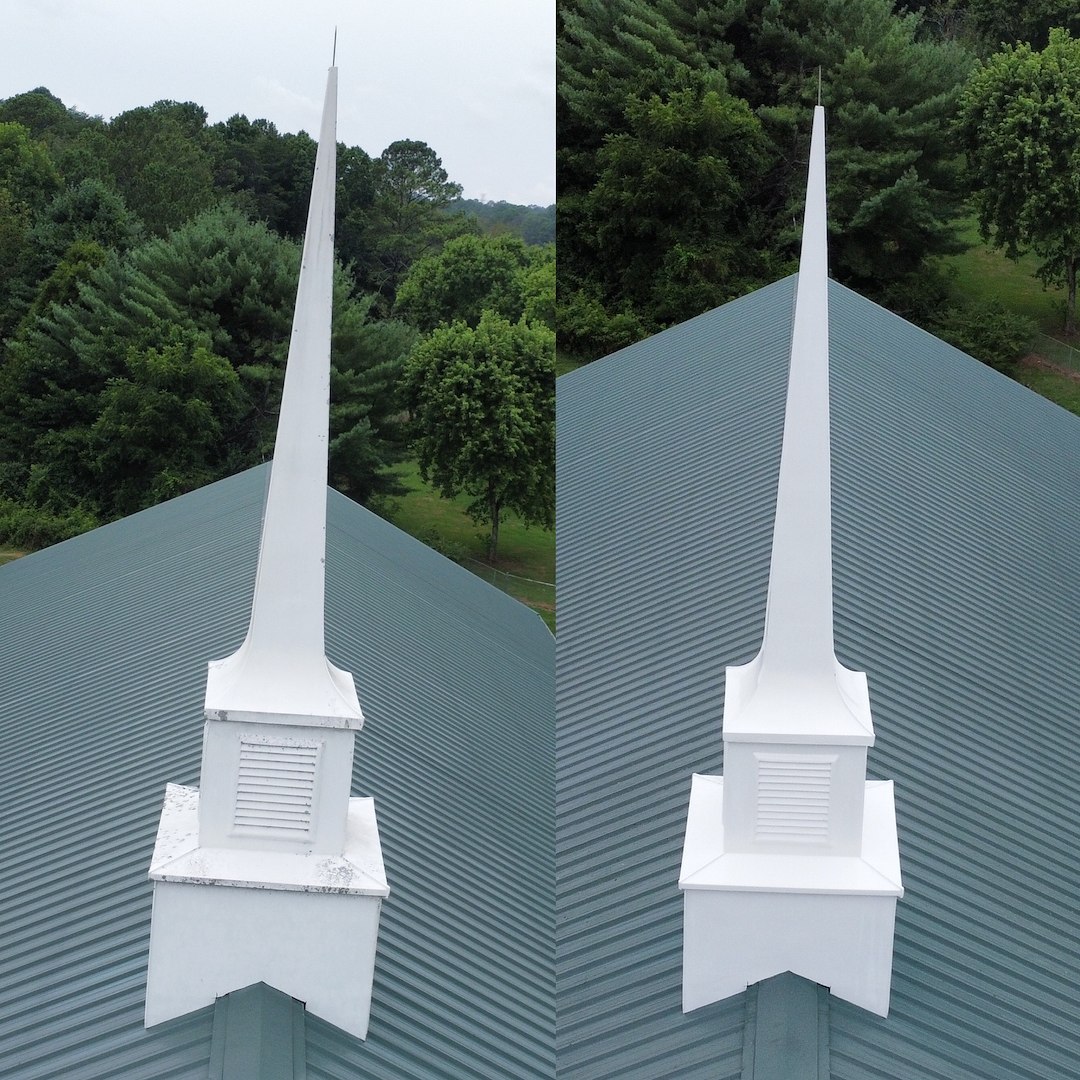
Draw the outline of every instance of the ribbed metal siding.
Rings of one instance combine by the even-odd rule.
[[[844,519],[836,540],[837,643],[847,661],[868,671],[878,741],[869,758],[873,776],[894,778],[906,895],[898,906],[892,1010],[884,1022],[834,1002],[831,1039],[833,1075],[841,1080],[879,1075],[940,1080],[1055,1080],[1080,1076],[1080,1026],[1075,1008],[1080,977],[1080,584],[1080,420],[840,287],[833,287],[834,513]]]
[[[259,468],[0,569],[0,781],[5,788],[4,888],[0,899],[0,1074],[21,1080],[207,1076],[213,1009],[144,1032],[142,1021],[151,892],[146,876],[166,782],[198,785],[206,662],[228,654],[242,641],[249,612],[266,470]],[[353,791],[374,795],[392,894],[383,906],[369,1039],[363,1043],[308,1017],[309,1077],[551,1077],[553,927],[552,923],[553,640],[538,616],[341,497],[330,495],[328,532],[327,647],[332,661],[354,673],[367,724],[357,737]]]
[[[1080,420],[834,283],[831,304],[835,596],[837,649],[844,663],[868,672],[877,735],[869,775],[895,780],[906,897],[898,905],[892,1011],[886,1020],[832,1001],[831,1064],[836,1080],[1071,1078],[1080,1073],[1080,1026],[1075,1005],[1080,978],[1080,664],[1080,499]],[[681,908],[676,885],[691,771],[720,772],[724,665],[748,661],[760,642],[781,430],[793,279],[788,279],[560,380],[558,817],[560,1078],[738,1077],[744,998],[680,1014]]]
[[[559,1077],[586,1078],[737,1077],[741,1071],[744,1004],[741,998],[688,1015],[681,1014],[682,900],[677,885],[691,773],[720,771],[720,728],[724,664],[749,661],[760,642],[781,433],[793,289],[785,281],[559,379],[558,576],[559,587],[557,796]]]

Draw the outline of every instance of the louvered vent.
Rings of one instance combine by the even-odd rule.
[[[297,832],[307,832],[311,825],[313,796],[320,743],[302,743],[291,741],[241,740],[240,756],[234,824],[238,829],[249,829]]]
[[[755,838],[766,841],[826,842],[829,835],[829,809],[832,766],[836,760],[836,756],[757,754],[757,812]]]

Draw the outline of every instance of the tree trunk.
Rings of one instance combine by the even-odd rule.
[[[488,499],[491,518],[491,532],[489,537],[488,554],[489,561],[493,563],[496,556],[497,549],[501,508],[498,497],[489,487],[489,494]]]
[[[1065,331],[1067,335],[1075,335],[1077,330],[1076,317],[1077,256],[1070,256],[1067,260],[1067,290],[1068,288]]]

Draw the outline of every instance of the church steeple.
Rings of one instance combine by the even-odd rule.
[[[324,578],[335,197],[337,68],[331,67],[328,78],[273,463],[266,505],[248,636],[235,654],[210,664],[205,705],[208,717],[241,719],[258,715],[293,716],[297,721],[360,728],[362,715],[351,675],[330,665],[324,654]]]
[[[875,739],[865,673],[845,669],[835,658],[833,639],[828,295],[824,109],[815,107],[803,235],[792,335],[789,378],[763,642],[751,663],[727,668],[723,728],[725,771],[723,777],[694,776],[680,881],[684,894],[684,1008],[688,1010],[740,991],[749,984],[788,970],[831,987],[834,993],[884,1015],[888,1006],[895,901],[902,894],[891,782],[866,782],[866,752]]]
[[[331,67],[328,77],[275,450],[264,517],[250,624],[244,643],[230,657],[209,663],[200,790],[168,784],[150,873],[154,894],[146,1007],[147,1027],[212,1003],[216,997],[263,982],[305,1003],[309,1011],[362,1038],[367,1032],[381,897],[388,894],[372,798],[350,798],[354,733],[364,722],[351,675],[331,665],[324,652],[324,579],[335,192],[337,68]]]

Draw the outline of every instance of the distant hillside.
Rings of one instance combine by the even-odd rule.
[[[544,244],[554,241],[555,215],[555,205],[545,207],[516,205],[504,201],[487,202],[471,199],[457,199],[448,206],[449,211],[475,215],[485,233],[496,233],[509,232],[520,236],[527,244]]]

